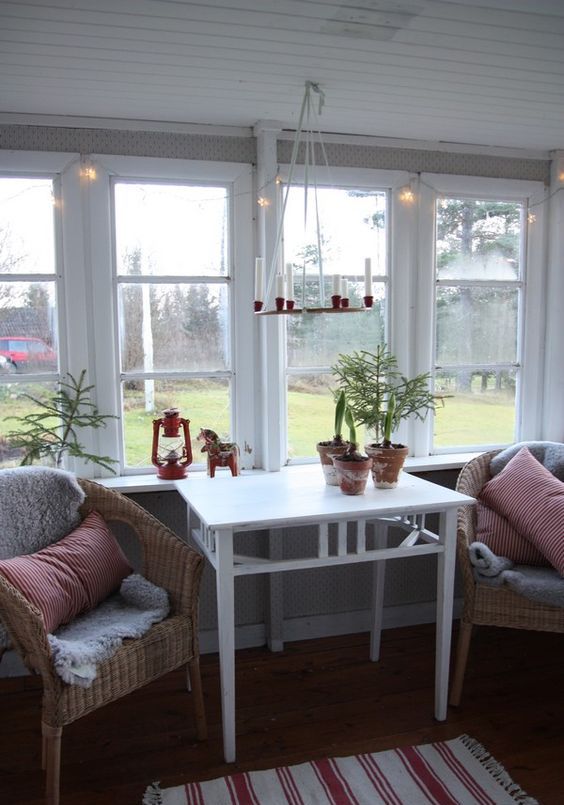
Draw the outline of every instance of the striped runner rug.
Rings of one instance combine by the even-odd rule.
[[[162,789],[157,782],[149,786],[143,798],[143,805],[512,805],[539,805],[513,782],[505,770],[479,743],[468,736],[463,735],[453,740],[413,747],[405,747],[378,753],[320,760],[263,771],[239,773],[209,781]]]

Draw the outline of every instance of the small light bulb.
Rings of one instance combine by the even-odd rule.
[[[412,191],[410,187],[406,186],[400,190],[399,195],[400,200],[405,203],[409,204],[415,202],[415,195],[413,191]]]
[[[531,224],[536,222],[537,218],[536,214],[529,212],[527,218],[528,223]]]
[[[270,205],[270,201],[266,198],[261,196],[257,200],[258,205],[261,207],[267,207]]]
[[[282,179],[280,175],[278,173],[275,178],[275,183],[276,185],[280,185],[282,183]]]
[[[86,166],[81,169],[80,173],[81,177],[87,179],[91,181],[95,180],[97,178],[96,169],[91,166]]]

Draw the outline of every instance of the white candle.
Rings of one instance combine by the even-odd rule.
[[[281,274],[276,274],[276,298],[285,298],[285,285],[284,276]]]
[[[365,258],[365,296],[372,296],[372,281],[371,262],[371,258]]]
[[[341,293],[341,275],[336,273],[333,277],[333,295],[340,295]]]
[[[293,277],[293,267],[291,262],[286,262],[286,282],[287,300],[294,300]]]
[[[260,301],[264,301],[263,297],[264,293],[264,258],[257,257],[255,261],[255,300]]]
[[[344,298],[348,298],[348,283],[347,279],[342,279],[341,284],[341,297]]]

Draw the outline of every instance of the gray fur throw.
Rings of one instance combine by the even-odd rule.
[[[490,467],[490,472],[492,476],[497,475],[518,452],[523,447],[527,447],[534,457],[559,480],[564,482],[564,444],[556,442],[544,441],[523,441],[515,444],[503,450],[491,460]]]
[[[80,522],[79,508],[85,496],[74,475],[65,471],[38,466],[0,470],[0,559],[33,553],[57,541],[74,529]],[[4,626],[0,621],[0,649],[9,647],[10,641]]]
[[[75,684],[85,688],[90,687],[97,674],[97,664],[113,655],[121,645],[125,638],[138,638],[147,632],[152,625],[165,619],[170,612],[168,594],[165,590],[154,585],[139,574],[132,574],[123,580],[119,592],[111,596],[94,609],[57,630],[55,634],[48,635],[56,672],[67,684]]]
[[[469,555],[473,568],[476,581],[487,586],[499,587],[506,585],[515,592],[531,600],[552,606],[564,607],[564,580],[555,568],[541,567],[522,565],[514,565],[512,561],[504,557],[497,557],[488,546],[480,542],[474,542],[469,547]]]

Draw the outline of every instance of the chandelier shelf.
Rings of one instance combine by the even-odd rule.
[[[333,291],[330,305],[325,304],[325,291],[322,245],[318,198],[318,185],[316,175],[316,146],[324,161],[325,167],[329,169],[326,151],[321,135],[318,119],[325,101],[325,94],[316,82],[306,81],[301,108],[293,144],[288,176],[271,260],[266,275],[266,290],[264,272],[264,258],[257,256],[255,264],[255,292],[254,310],[256,316],[320,314],[325,313],[359,313],[373,308],[371,259],[365,258],[363,306],[349,306],[347,279],[342,280],[339,274],[333,275]],[[306,265],[304,260],[302,270],[301,306],[294,299],[293,263],[286,263],[286,276],[282,273],[280,255],[283,238],[284,220],[290,191],[301,144],[304,148],[304,230],[307,224],[308,210],[308,190],[313,190],[317,239],[316,247],[318,256],[319,304],[306,305]],[[265,215],[269,205],[262,197],[259,201]],[[267,308],[274,295],[274,308]],[[282,183],[277,176],[276,184]],[[316,99],[318,108],[314,109]]]

